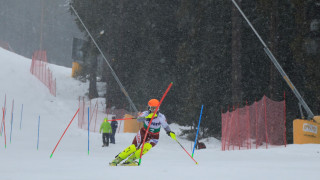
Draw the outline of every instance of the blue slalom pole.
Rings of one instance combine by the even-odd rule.
[[[192,155],[193,158],[194,151],[197,143],[197,139],[199,131],[200,124],[201,122],[201,118],[203,109],[203,105],[202,104],[200,116],[199,118],[199,122],[198,125],[197,132],[194,145]]]
[[[14,100],[13,102],[12,109],[12,113],[11,124],[10,137],[10,145],[11,143],[12,129],[13,123],[13,116],[14,104]]]
[[[89,117],[89,106],[88,109],[88,156],[89,154],[89,124],[90,126]]]
[[[37,149],[38,151],[39,143],[39,136],[40,122],[40,116],[39,114],[38,125],[38,136],[37,145]]]
[[[20,127],[20,131],[22,127],[22,117],[23,109],[23,105],[22,103],[21,114]]]

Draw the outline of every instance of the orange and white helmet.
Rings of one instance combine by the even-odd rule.
[[[157,107],[158,107],[160,103],[159,100],[155,99],[152,99],[148,101],[148,109],[150,112],[150,113],[155,111]],[[159,111],[159,108],[158,109]]]

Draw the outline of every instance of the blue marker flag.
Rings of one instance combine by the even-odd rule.
[[[197,132],[194,145],[193,149],[192,156],[193,157],[195,146],[196,148],[198,134],[199,132],[199,128],[200,126],[202,113],[203,109],[203,105],[202,104],[200,116],[199,118],[199,122],[198,125]]]

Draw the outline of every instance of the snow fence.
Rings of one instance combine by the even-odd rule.
[[[88,130],[88,124],[89,126],[89,131],[92,132],[99,132],[100,126],[106,116],[110,120],[114,117],[117,119],[126,119],[124,120],[118,120],[118,128],[116,132],[117,133],[121,132],[136,133],[142,127],[142,123],[138,123],[136,119],[127,119],[129,118],[133,118],[132,113],[129,112],[124,109],[115,109],[114,107],[108,106],[110,108],[105,108],[106,106],[104,98],[102,100],[102,98],[87,100],[83,97],[79,97],[79,103],[78,124],[78,128],[86,130]]]
[[[51,71],[47,65],[48,64],[47,61],[46,51],[42,51],[40,50],[34,52],[32,58],[32,62],[30,70],[31,74],[32,74],[38,78],[49,90],[52,95],[55,96],[56,96],[56,79],[53,80],[52,72]]]
[[[268,145],[286,145],[286,111],[285,100],[278,102],[272,100],[264,96],[260,101],[256,102],[249,106],[247,105],[244,107],[235,109],[233,106],[233,110],[221,114],[222,122],[222,136],[221,140],[222,150],[248,149],[255,148],[263,147],[268,148]]]

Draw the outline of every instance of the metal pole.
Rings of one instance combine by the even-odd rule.
[[[308,118],[309,120],[313,118],[314,116],[314,115],[302,97],[293,84],[276,59],[265,43],[255,29],[242,11],[238,5],[235,1],[236,0],[232,0],[233,3],[236,7],[247,22],[258,38],[263,45],[264,46],[264,50],[268,56],[274,64],[284,79],[298,99],[299,101],[306,111],[308,115]]]
[[[70,6],[74,12],[85,29],[95,45],[99,51],[105,61],[109,67],[111,71],[111,72],[121,89],[121,90],[124,94],[128,100],[131,106],[135,112],[136,113],[138,113],[138,111],[136,107],[132,101],[124,87],[117,76],[110,64],[106,58],[98,45],[94,39],[91,34],[86,27],[78,14],[72,5],[70,3]]]

